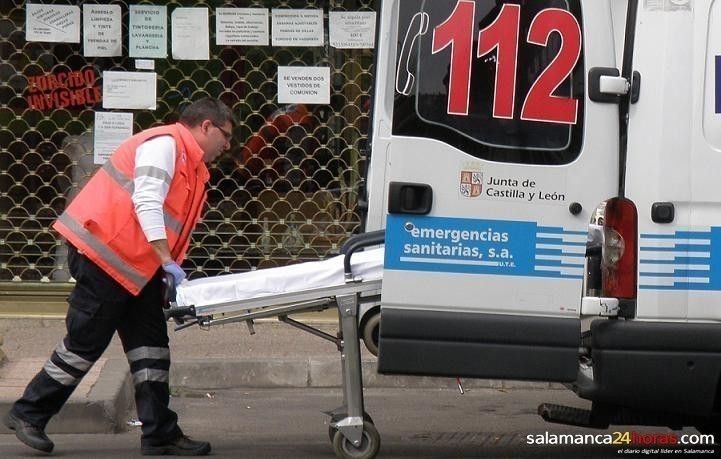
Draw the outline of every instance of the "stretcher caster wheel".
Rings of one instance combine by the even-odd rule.
[[[329,439],[332,443],[334,439],[335,434],[338,430],[331,425],[329,425],[328,430]],[[337,414],[331,417],[331,423],[337,422],[341,420],[348,415],[344,413],[342,414]],[[363,417],[364,422],[368,422],[369,423],[374,424],[374,422],[370,415],[366,412],[364,412]]]
[[[376,428],[372,423],[365,421],[363,424],[363,433],[360,447],[355,446],[347,439],[346,439],[340,431],[336,431],[332,442],[334,452],[339,459],[374,459],[378,452],[380,447],[380,436]]]

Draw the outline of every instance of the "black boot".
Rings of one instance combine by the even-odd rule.
[[[32,448],[48,453],[53,452],[54,444],[46,435],[43,429],[33,425],[17,417],[10,411],[3,420],[4,425],[9,429],[15,431],[16,437],[23,443]]]
[[[161,445],[151,445],[141,444],[141,451],[142,455],[155,456],[164,455],[187,456],[200,456],[207,455],[211,449],[210,443],[206,442],[196,441],[192,440],[188,437],[183,435],[172,441]]]

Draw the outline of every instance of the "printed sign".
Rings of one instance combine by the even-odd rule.
[[[330,67],[300,67],[278,66],[278,102],[283,104],[288,103],[322,104],[326,104],[330,103]]]
[[[320,9],[272,9],[272,45],[293,47],[302,46],[323,46],[324,42],[323,11]]]
[[[208,8],[175,8],[172,14],[172,58],[182,60],[209,60],[209,35],[208,12]]]
[[[110,156],[122,142],[133,135],[133,113],[111,112],[103,112],[95,111],[94,138],[94,164],[104,164]]]
[[[578,279],[582,278],[587,232],[580,230],[575,231],[552,227],[542,227],[534,222],[415,216],[388,215],[387,222],[384,269],[478,274],[494,274]]]
[[[469,161],[461,163],[459,175],[459,193],[462,198],[477,198],[491,200],[500,200],[518,203],[526,203],[552,205],[568,205],[566,193],[566,180],[565,171],[546,169],[543,174],[532,174],[528,169],[502,165],[489,166],[479,162]]]
[[[216,8],[216,45],[264,46],[268,46],[269,42],[269,28],[268,9],[262,8]]]
[[[375,36],[376,16],[376,12],[349,12],[331,11],[329,14],[329,35],[330,45],[339,49],[361,49],[365,48],[372,49],[375,45]]]
[[[122,55],[122,40],[121,25],[122,21],[121,8],[119,5],[107,5],[83,4],[83,11],[84,25],[83,29],[84,55],[95,57],[109,57]]]
[[[78,6],[56,5],[47,5],[28,3],[26,6],[26,41],[53,42],[59,42],[80,43],[80,10]]]
[[[167,11],[166,6],[130,5],[129,10],[129,56],[143,58],[163,58],[167,57]]]
[[[157,74],[153,72],[137,72],[103,71],[103,108],[136,109],[148,109],[155,110],[156,106],[156,98]]]
[[[83,70],[66,72],[62,71],[36,76],[27,76],[28,83],[26,100],[30,108],[42,111],[46,111],[65,108],[93,106],[103,100],[96,72],[92,67]]]

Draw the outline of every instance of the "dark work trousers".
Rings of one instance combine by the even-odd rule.
[[[169,398],[168,372],[170,364],[167,329],[162,309],[162,280],[161,269],[137,296],[132,295],[94,263],[70,245],[68,253],[69,270],[76,284],[69,298],[69,308],[66,319],[67,335],[57,347],[43,368],[28,385],[21,399],[14,404],[12,411],[18,417],[37,426],[44,428],[52,416],[58,412],[93,364],[102,355],[117,330],[129,362],[135,389],[135,399],[138,416],[142,424],[142,444],[157,445],[173,440],[183,434],[177,424],[177,414],[168,408]]]

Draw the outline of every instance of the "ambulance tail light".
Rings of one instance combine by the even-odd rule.
[[[625,198],[618,197],[606,201],[603,211],[603,239],[601,259],[602,297],[629,299],[635,299],[637,294],[637,232],[638,224],[637,210],[633,202]]]

